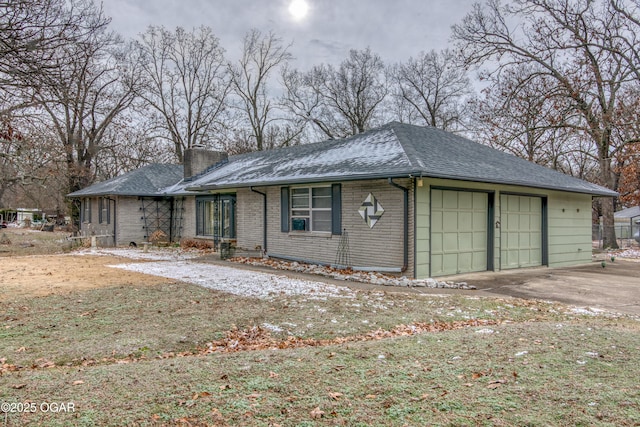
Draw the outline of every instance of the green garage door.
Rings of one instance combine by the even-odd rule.
[[[487,270],[487,243],[488,197],[487,193],[432,189],[431,194],[431,276],[437,276]]]
[[[506,269],[538,266],[542,265],[542,199],[538,197],[532,197],[513,195],[501,195],[501,268]]]

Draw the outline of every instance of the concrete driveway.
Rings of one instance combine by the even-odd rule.
[[[600,261],[581,266],[564,268],[537,268],[498,272],[486,272],[455,276],[450,279],[457,281],[465,281],[476,286],[481,293],[485,294],[555,301],[578,306],[598,308],[633,315],[640,315],[640,262],[616,259],[615,262],[607,262],[606,267],[602,268]]]

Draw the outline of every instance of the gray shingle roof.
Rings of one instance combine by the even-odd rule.
[[[447,132],[431,127],[423,127],[393,122],[379,128],[348,138],[235,156],[231,156],[228,162],[190,182],[176,185],[170,191],[177,194],[189,190],[197,190],[268,185],[282,185],[298,183],[417,176],[517,185],[606,196],[616,196],[613,191],[535,164]]]
[[[171,164],[150,164],[117,177],[101,182],[95,184],[88,187],[69,194],[68,197],[104,196],[109,195],[144,196],[159,196],[165,194],[163,189],[180,181],[183,177],[183,166]]]
[[[616,212],[615,211],[614,217],[619,219],[640,217],[640,206],[637,206],[629,208]]]

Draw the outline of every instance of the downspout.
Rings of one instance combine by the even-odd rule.
[[[116,200],[111,198],[106,198],[109,202],[113,202],[114,209],[113,210],[113,237],[114,247],[117,247],[117,224],[116,217],[117,213],[116,204]]]
[[[253,192],[259,194],[263,196],[263,250],[263,254],[267,253],[267,194],[256,190],[251,185],[250,190]]]
[[[403,191],[404,195],[403,200],[404,209],[403,252],[403,266],[401,270],[402,272],[406,271],[408,267],[409,237],[409,189],[401,186],[393,182],[393,178],[388,178],[388,183],[393,186]]]

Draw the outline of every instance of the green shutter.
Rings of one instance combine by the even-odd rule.
[[[290,215],[289,202],[289,187],[281,187],[281,232],[289,232]]]
[[[332,184],[332,233],[334,235],[342,235],[341,216],[341,184]]]

